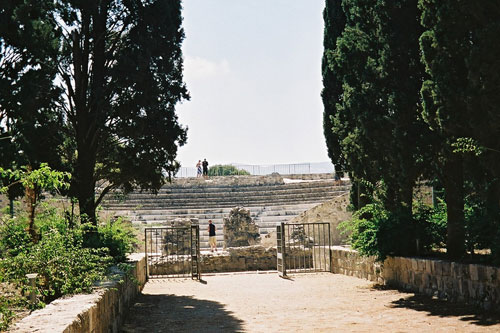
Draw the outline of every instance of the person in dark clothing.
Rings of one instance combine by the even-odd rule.
[[[211,250],[211,252],[213,252],[215,248],[215,252],[217,252],[216,233],[216,228],[214,224],[213,225],[212,220],[209,220],[208,230],[209,234],[209,243]]]
[[[205,179],[208,177],[208,166],[209,164],[205,157],[202,163],[203,171],[203,175]]]

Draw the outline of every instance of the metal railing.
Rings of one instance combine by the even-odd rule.
[[[274,173],[284,174],[288,175],[295,174],[307,174],[318,173],[333,172],[329,170],[326,171],[318,169],[314,167],[311,163],[298,163],[296,164],[283,164],[261,165],[228,164],[233,166],[239,170],[243,170],[243,174],[249,173],[251,175],[268,175]],[[195,167],[181,167],[175,176],[181,178],[188,177],[197,177],[197,171]]]
[[[277,269],[282,276],[286,276],[289,273],[326,272],[331,272],[331,256],[330,249],[331,245],[330,228],[330,224],[323,222],[318,222],[314,223],[282,223],[276,227],[277,243]]]

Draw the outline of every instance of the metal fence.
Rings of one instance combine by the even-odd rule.
[[[169,277],[191,277],[199,280],[201,277],[200,268],[199,225],[190,225],[192,226],[168,227],[146,228],[145,229],[146,274],[148,278]]]
[[[331,272],[331,257],[330,248],[331,244],[330,229],[330,223],[303,223],[299,224],[283,223],[277,226],[277,269],[280,274],[284,276],[290,273],[323,272]]]
[[[323,170],[315,168],[314,164],[308,163],[298,163],[296,164],[284,164],[262,165],[227,164],[233,166],[239,170],[243,170],[253,175],[268,175],[273,173],[286,174],[288,175],[293,174],[306,174],[317,173],[332,172],[333,168],[333,165],[331,170]],[[180,178],[189,177],[196,177],[197,171],[195,167],[181,167],[175,176]]]

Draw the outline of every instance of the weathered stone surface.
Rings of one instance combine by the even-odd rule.
[[[344,194],[331,200],[325,202],[307,211],[302,213],[298,216],[293,218],[290,222],[295,223],[302,223],[325,222],[330,223],[330,227],[331,245],[337,245],[346,244],[347,234],[341,234],[338,228],[339,223],[348,220],[352,217],[352,213],[347,208],[350,202],[348,193]]]
[[[252,219],[249,210],[242,207],[236,207],[230,211],[228,218],[224,218],[224,227],[223,227],[225,247],[234,247],[255,245],[260,241],[260,237],[258,228]]]
[[[377,281],[382,284],[393,285],[409,291],[414,291],[430,295],[434,295],[447,300],[465,302],[477,305],[488,310],[500,310],[500,269],[496,267],[472,264],[466,265],[458,263],[439,260],[398,257],[387,258],[382,264],[376,262],[374,257],[361,257],[357,252],[347,248],[336,246],[331,249],[332,259],[332,272],[342,274],[355,276]]]
[[[266,270],[275,270],[277,261],[276,254],[276,248],[266,248],[259,245],[242,247],[233,248],[229,248],[225,251],[220,253],[216,253],[202,254],[201,260],[202,264],[201,265],[202,273],[227,272]]]
[[[270,175],[260,176],[222,176],[210,177],[210,179],[206,180],[203,178],[175,178],[172,183],[168,183],[163,187],[203,187],[208,186],[214,183],[218,185],[234,186],[251,185],[267,185],[284,184],[284,181],[281,175],[277,173],[274,173]]]

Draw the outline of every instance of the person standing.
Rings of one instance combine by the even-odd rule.
[[[214,224],[213,225],[212,220],[209,220],[208,230],[209,236],[209,245],[211,249],[211,252],[214,252],[214,248],[216,253],[217,252],[216,233],[216,228]]]
[[[202,176],[202,164],[200,159],[196,165],[197,173],[197,178],[198,178]]]
[[[208,166],[209,164],[205,157],[202,163],[203,171],[203,175],[205,179],[208,177]]]

